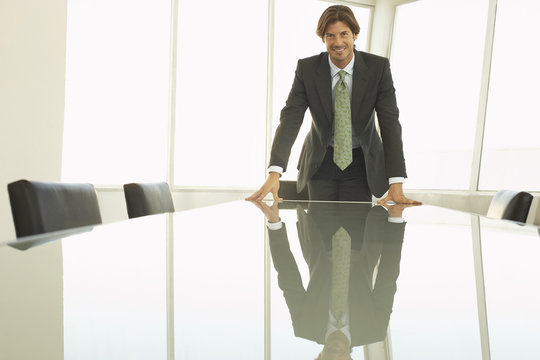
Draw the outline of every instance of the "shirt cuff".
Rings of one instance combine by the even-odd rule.
[[[403,223],[405,222],[404,218],[400,217],[388,217],[388,222],[393,223]]]
[[[389,185],[396,183],[404,183],[405,179],[404,177],[390,177],[389,180]]]
[[[268,173],[272,172],[276,172],[280,174],[281,176],[283,173],[283,168],[279,166],[278,166],[273,165],[268,167]]]
[[[267,219],[266,224],[268,229],[271,230],[278,230],[282,228],[282,222],[281,220],[275,223],[270,223]]]

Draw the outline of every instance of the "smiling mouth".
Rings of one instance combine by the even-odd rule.
[[[345,47],[341,47],[343,48],[333,48],[332,50],[337,53],[340,54],[341,54],[345,51]]]

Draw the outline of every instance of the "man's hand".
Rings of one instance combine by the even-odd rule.
[[[280,174],[275,172],[270,172],[269,176],[261,188],[245,199],[245,200],[250,201],[261,201],[265,198],[267,194],[271,192],[273,196],[274,201],[282,201],[283,199],[278,196]]]
[[[276,201],[273,202],[272,206],[268,206],[265,202],[261,201],[251,201],[253,204],[261,210],[267,219],[269,223],[275,223],[280,221],[279,214],[278,202]]]
[[[382,204],[382,205],[388,212],[389,217],[398,218],[402,218],[404,210],[409,207],[416,206],[413,204],[397,204],[393,205],[387,204]]]
[[[403,204],[420,205],[423,203],[408,198],[404,196],[402,188],[402,183],[395,183],[390,185],[387,196],[376,203],[381,204],[385,204],[390,201],[391,201],[397,204]]]

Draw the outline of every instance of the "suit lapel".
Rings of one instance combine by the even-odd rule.
[[[356,118],[359,112],[362,101],[365,94],[368,83],[367,74],[368,68],[364,61],[361,53],[355,50],[355,60],[353,74],[352,97],[352,105],[351,114],[353,122]]]
[[[316,71],[317,72],[316,81],[316,86],[323,108],[328,119],[330,123],[333,121],[332,98],[332,85],[331,81],[328,54],[321,57],[321,61]]]

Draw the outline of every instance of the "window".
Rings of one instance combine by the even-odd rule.
[[[540,3],[524,0],[499,0],[497,4],[497,12],[488,101],[479,187],[482,190],[496,190],[507,188],[534,191],[540,190],[540,168],[536,165],[540,156],[540,144],[538,140],[540,125],[535,106],[538,101],[538,84],[540,80],[540,46],[536,35],[540,29],[535,15],[540,11]]]
[[[265,157],[267,59],[267,44],[268,16],[267,3],[244,0],[227,1],[209,0],[203,4],[196,2],[179,2],[176,111],[175,184],[185,186],[258,186],[264,179],[262,171]]]
[[[400,5],[397,9],[391,58],[392,68],[403,133],[404,147],[409,179],[406,183],[407,188],[442,189],[469,189],[473,147],[476,128],[486,25],[488,0],[469,1],[465,0],[431,0]]]
[[[63,181],[80,181],[104,184],[116,184],[135,181],[157,181],[165,179],[167,142],[170,2],[163,0],[151,2],[119,0],[112,1],[98,0],[92,1],[70,0],[68,6],[66,73],[66,94],[63,163]]]

